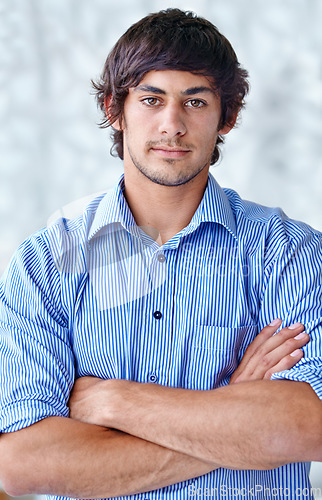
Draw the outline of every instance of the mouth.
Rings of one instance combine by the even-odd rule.
[[[190,149],[178,147],[176,146],[172,147],[162,146],[156,146],[151,148],[151,152],[152,151],[159,156],[165,158],[177,159],[182,158],[189,154],[191,151]]]

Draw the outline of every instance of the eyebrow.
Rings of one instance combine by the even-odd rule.
[[[180,93],[185,96],[190,96],[202,93],[214,93],[210,87],[202,86],[198,86],[200,87],[192,87],[185,90]],[[148,85],[140,85],[134,88],[134,92],[149,92],[160,95],[166,95],[166,91],[156,87]]]

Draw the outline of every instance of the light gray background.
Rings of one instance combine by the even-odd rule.
[[[210,19],[230,39],[242,64],[250,71],[251,93],[239,127],[227,136],[223,159],[212,171],[221,185],[234,188],[244,197],[271,206],[281,206],[289,216],[305,221],[322,231],[322,98],[322,70],[321,57],[322,35],[322,0],[316,0],[150,0],[0,0],[0,145],[1,149],[0,166],[0,273],[4,270],[14,250],[23,239],[52,220],[53,214],[77,212],[87,196],[111,187],[122,171],[121,162],[109,156],[109,132],[98,129],[99,115],[90,92],[90,79],[99,75],[108,51],[129,25],[148,13],[172,6],[194,11]],[[322,487],[322,464],[317,464],[313,476],[315,485]]]

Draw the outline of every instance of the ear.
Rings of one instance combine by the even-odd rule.
[[[111,113],[110,111],[112,99],[112,95],[110,93],[110,95],[104,98],[104,104],[105,112],[109,122],[113,127],[114,128],[121,131],[122,129],[121,124],[119,119],[118,119],[113,122],[111,122]]]
[[[109,120],[110,118],[110,108],[112,96],[110,93],[110,95],[104,98],[104,106],[106,115]]]
[[[121,126],[120,119],[115,120],[112,124],[111,124],[113,128],[119,131],[123,131],[123,127]]]
[[[225,124],[223,128],[218,131],[219,136],[220,135],[224,135],[228,134],[233,127],[234,127],[237,120],[238,114],[238,110],[232,117],[230,121]]]

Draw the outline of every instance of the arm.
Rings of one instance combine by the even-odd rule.
[[[138,493],[155,489],[207,473],[215,468],[214,464],[205,462],[120,432],[66,418],[50,417],[19,431],[0,435],[0,470],[4,488],[10,494],[14,496],[26,494],[49,494],[82,498],[104,498]]]
[[[245,381],[211,391],[194,391],[166,388],[161,386],[116,380],[105,381],[89,378],[77,381],[78,389],[71,402],[71,413],[74,418],[98,422],[102,425],[113,427],[155,443],[228,468],[248,469],[263,469],[274,468],[286,463],[309,460],[322,460],[322,406],[317,396],[308,384],[297,382],[260,380],[272,374],[271,365],[284,369],[295,364],[292,360],[298,356],[298,347],[308,341],[297,337],[304,328],[300,325],[294,328],[286,328],[270,339],[265,328],[249,348],[241,364],[235,381]],[[286,355],[281,359],[280,354],[285,349],[296,356]]]
[[[203,462],[122,433],[68,419],[69,411],[67,405],[75,376],[75,359],[70,340],[69,314],[65,307],[61,293],[63,286],[61,268],[73,269],[78,257],[62,234],[62,245],[60,230],[56,226],[44,235],[40,234],[25,242],[13,260],[5,280],[0,282],[0,428],[4,433],[0,435],[0,476],[5,489],[13,495],[32,493],[45,493],[86,498],[114,496],[161,487],[209,472],[216,465]],[[79,287],[80,274],[71,272],[68,281],[70,293]],[[47,244],[48,238],[58,255],[54,260]],[[52,233],[57,230],[57,239]]]
[[[142,438],[201,459],[215,462],[226,468],[249,469],[266,469],[275,468],[290,462],[309,461],[322,461],[322,403],[308,384],[300,382],[263,380],[232,385],[211,391],[192,391],[124,381],[108,381],[106,385],[107,404],[105,408],[105,425],[112,426]]]
[[[80,420],[87,421],[91,420],[91,424],[63,418],[48,418],[22,430],[0,436],[0,474],[6,490],[13,495],[18,495],[31,493],[50,494],[83,498],[95,498],[122,495],[155,489],[207,473],[217,467],[214,462],[203,461],[121,432],[110,430],[96,424],[94,416],[99,410],[101,403],[99,398],[102,393],[105,399],[106,382],[99,379],[85,377],[76,382],[71,401],[71,415]],[[286,368],[294,365],[300,359],[301,354],[291,357],[287,354],[294,351],[294,347],[301,347],[308,339],[294,340],[292,344],[287,344],[289,337],[285,342],[283,336],[272,336],[280,324],[264,328],[247,350],[238,372],[239,379],[264,378],[269,370],[274,370],[273,366]],[[81,410],[91,410],[91,419],[81,414]],[[265,370],[260,369],[263,365],[262,361],[266,356]],[[301,328],[292,332],[293,336],[297,335]],[[138,388],[142,388],[141,384],[134,384]]]

